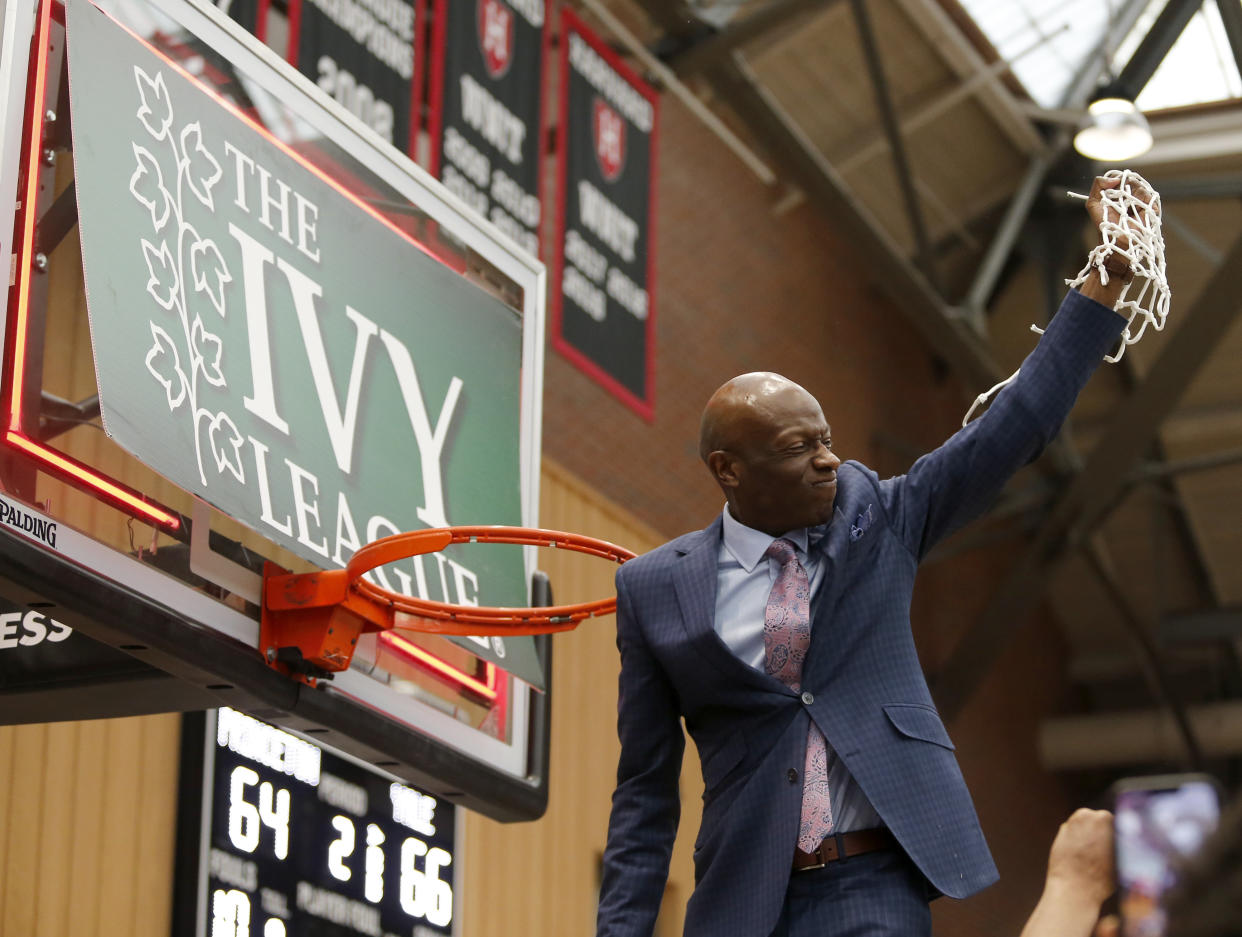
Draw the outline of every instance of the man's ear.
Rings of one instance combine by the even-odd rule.
[[[739,483],[737,460],[731,454],[724,450],[715,450],[708,455],[707,464],[713,476],[723,488],[735,488]]]

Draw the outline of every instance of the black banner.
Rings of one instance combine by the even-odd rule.
[[[552,311],[553,343],[558,350],[644,418],[651,420],[654,406],[652,368],[654,325],[653,233],[655,164],[658,103],[656,92],[643,82],[568,9],[563,10],[558,183],[560,191]]]
[[[424,12],[424,0],[290,0],[288,60],[334,99],[404,153],[413,156],[415,114],[423,69],[416,51],[420,46]]]
[[[547,32],[544,0],[436,0],[429,131],[432,145],[431,170],[446,186],[530,253],[538,258],[541,211],[540,134]]]

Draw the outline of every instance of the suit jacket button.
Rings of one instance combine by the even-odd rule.
[[[806,691],[801,694],[801,701],[806,705],[811,705],[814,701],[814,696],[810,691]]]
[[[798,773],[796,769],[790,768],[787,773],[787,777],[788,781],[792,784],[796,783],[798,779]]]

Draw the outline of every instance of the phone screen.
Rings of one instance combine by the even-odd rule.
[[[1116,863],[1123,937],[1161,937],[1165,930],[1164,895],[1175,882],[1179,861],[1195,853],[1217,826],[1220,809],[1216,788],[1207,781],[1192,780],[1169,788],[1121,790],[1117,793],[1115,805]]]

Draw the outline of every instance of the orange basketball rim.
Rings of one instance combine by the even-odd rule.
[[[633,552],[608,542],[583,535],[543,529],[506,526],[461,526],[412,531],[379,539],[358,549],[344,569],[292,574],[270,562],[264,566],[260,646],[270,666],[308,682],[348,668],[359,638],[363,633],[393,629],[457,636],[531,635],[573,630],[583,619],[613,613],[616,597],[559,606],[521,608],[466,606],[415,598],[382,587],[362,577],[371,570],[405,558],[441,551],[450,545],[473,542],[544,546],[584,553],[621,564],[635,557]]]

